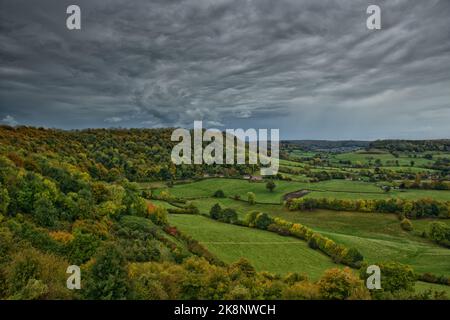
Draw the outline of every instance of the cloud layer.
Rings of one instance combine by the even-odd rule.
[[[233,128],[238,127],[280,128],[282,138],[300,139],[304,138],[331,139],[424,138],[450,137],[450,0],[394,0],[384,1],[350,0],[335,1],[327,0],[151,0],[78,0],[82,13],[82,31],[68,31],[65,25],[66,9],[73,1],[52,1],[0,0],[0,119],[26,124],[70,128],[123,126],[128,127],[191,126],[194,120],[204,120],[208,126]],[[382,30],[374,31],[366,29],[366,9],[369,4],[379,4],[382,11]]]

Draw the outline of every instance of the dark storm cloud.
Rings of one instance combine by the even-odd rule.
[[[64,127],[133,126],[187,126],[201,118],[211,126],[280,128],[283,138],[350,138],[367,139],[389,137],[419,138],[428,137],[449,137],[450,131],[450,1],[391,0],[387,1],[349,0],[344,1],[252,0],[121,1],[117,0],[49,1],[0,0],[0,122]],[[65,28],[66,7],[76,2],[82,9],[82,31],[70,31]],[[366,9],[369,4],[379,4],[382,10],[382,31],[371,31],[366,28]]]

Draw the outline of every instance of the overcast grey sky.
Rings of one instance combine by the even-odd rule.
[[[450,0],[444,0],[304,0],[52,0],[0,0],[0,123],[67,128],[192,126],[194,120],[203,120],[208,127],[224,128],[279,128],[283,139],[309,139],[450,138]],[[82,9],[82,31],[69,31],[66,27],[66,7],[77,3]],[[370,3],[381,6],[382,30],[366,30],[366,9]]]

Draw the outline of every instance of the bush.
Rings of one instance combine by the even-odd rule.
[[[217,198],[225,198],[225,192],[224,194],[223,190],[220,190],[220,189],[216,191],[213,196]]]
[[[282,298],[288,300],[319,300],[321,297],[318,286],[310,282],[305,281],[301,282],[298,282],[286,288],[283,292]]]
[[[318,199],[308,198],[297,198],[286,201],[286,205],[289,210],[304,210],[323,209],[343,211],[377,212],[403,214],[407,217],[411,218],[432,217],[446,218],[450,216],[450,201],[440,201],[426,198],[417,200],[395,199],[352,200],[346,199],[336,199],[322,198]]]
[[[89,299],[113,300],[126,299],[128,292],[128,281],[126,267],[126,261],[124,256],[120,250],[114,245],[105,245],[95,257],[95,261],[92,265],[87,274],[88,275],[84,294]]]
[[[312,249],[317,250],[319,247],[315,238],[313,237],[311,237],[308,241],[308,246]]]
[[[274,232],[280,235],[285,236],[289,236],[290,234],[290,233],[289,229],[286,228],[278,225],[274,223],[273,223],[269,225],[267,229],[269,231]]]
[[[210,210],[210,217],[215,220],[219,220],[222,216],[222,209],[220,205],[220,204],[217,203],[212,206]]]
[[[271,217],[265,213],[259,213],[256,217],[255,222],[255,226],[260,229],[266,230],[271,223],[273,222]]]
[[[290,285],[294,284],[298,282],[306,281],[308,280],[308,276],[306,274],[294,272],[295,273],[290,272],[285,275],[283,279],[284,282]]]
[[[260,212],[256,211],[252,211],[248,213],[247,213],[245,217],[244,222],[247,226],[252,227],[256,226],[255,225],[255,221],[257,216]]]
[[[416,276],[413,270],[410,266],[404,265],[397,262],[382,262],[375,265],[379,266],[381,273],[381,285],[382,291],[387,292],[395,293],[403,290],[406,291],[413,291],[416,280]],[[367,275],[362,275],[367,278]]]
[[[251,206],[252,205],[256,203],[256,195],[252,192],[248,192],[247,195],[248,202]]]
[[[401,221],[400,225],[403,230],[408,231],[412,231],[413,229],[413,225],[411,221],[409,219],[405,218]]]
[[[6,215],[8,211],[8,207],[10,202],[10,198],[8,192],[9,191],[5,188],[2,188],[2,185],[0,181],[0,214],[2,214]]]
[[[361,262],[362,263],[364,258],[362,254],[355,248],[350,248],[344,258],[344,263],[358,268],[359,267],[361,266]]]
[[[320,294],[325,299],[335,300],[356,299],[369,299],[370,297],[369,293],[360,279],[354,275],[351,269],[346,267],[342,270],[337,268],[330,269],[326,271],[318,283]]]
[[[418,280],[430,283],[433,283],[446,285],[450,285],[450,277],[443,276],[439,276],[429,273],[424,273],[420,275]]]
[[[271,192],[273,192],[274,188],[275,190],[276,184],[272,181],[268,181],[266,184],[266,188]]]
[[[223,210],[221,219],[220,220],[227,223],[233,223],[237,221],[238,217],[237,212],[233,209],[229,208],[225,208],[227,209]]]
[[[228,267],[229,273],[233,275],[242,274],[248,277],[252,277],[256,274],[256,270],[250,262],[250,261],[245,258],[240,258],[239,260],[233,263]]]
[[[428,235],[429,234],[430,239],[434,241],[439,244],[450,247],[450,226],[449,226],[444,223],[440,222],[434,222],[430,224]]]
[[[168,213],[166,209],[162,207],[156,206],[156,207],[149,210],[148,209],[148,214],[151,221],[156,224],[159,225],[163,226],[168,224],[167,213]]]

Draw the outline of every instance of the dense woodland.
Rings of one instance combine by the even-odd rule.
[[[372,142],[369,146],[370,148],[385,149],[390,151],[405,152],[414,152],[437,151],[450,151],[450,139],[443,139],[439,140],[379,140]]]
[[[170,225],[167,218],[170,211],[177,213],[195,214],[199,211],[191,205],[168,209],[152,204],[149,199],[158,197],[142,191],[137,183],[162,180],[172,183],[177,180],[214,175],[234,177],[253,173],[256,168],[248,166],[174,166],[169,159],[173,144],[170,140],[171,129],[124,129],[69,131],[22,127],[15,128],[3,126],[0,130],[0,299],[287,299],[424,299],[443,298],[443,292],[415,292],[412,287],[418,276],[410,267],[394,262],[379,263],[386,276],[386,286],[379,292],[369,292],[364,285],[365,274],[358,275],[348,268],[336,268],[326,271],[318,281],[309,280],[307,275],[294,272],[284,275],[256,271],[248,260],[242,259],[230,264],[221,261],[193,238]],[[303,226],[255,212],[240,224],[280,233],[289,232],[334,258],[337,262],[356,268],[363,266],[363,258],[358,251],[343,247]],[[66,267],[73,264],[81,265],[83,278],[82,289],[73,291],[66,288]],[[406,205],[427,207],[415,215],[448,216],[448,208],[434,203],[405,203],[395,211],[403,212]],[[235,211],[216,208],[211,218],[228,223],[239,223]],[[294,200],[288,204],[293,210],[303,206],[332,206],[327,201],[306,203]],[[447,245],[446,230],[442,231],[437,225],[435,232],[436,239]],[[363,205],[370,211],[380,204],[367,202]],[[340,203],[350,206],[356,204]]]

